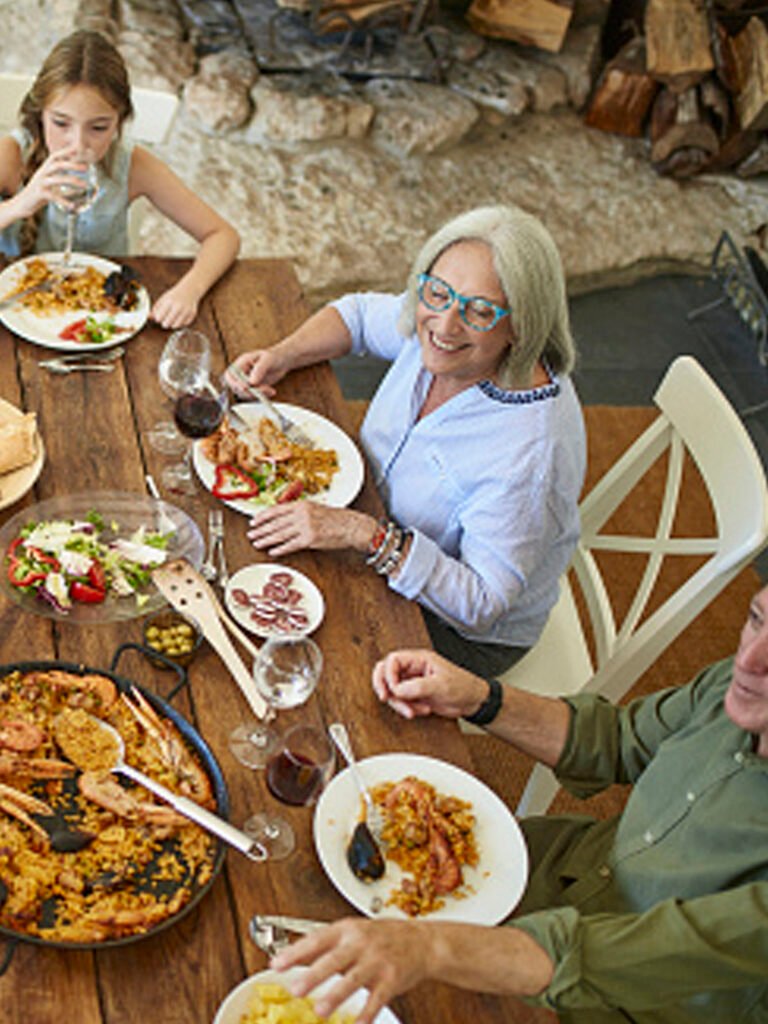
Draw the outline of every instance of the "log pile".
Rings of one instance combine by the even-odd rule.
[[[681,178],[705,171],[720,171],[731,167],[744,176],[768,171],[768,16],[748,13],[746,0],[646,0],[642,34],[625,43],[606,64],[598,80],[584,117],[588,125],[603,130],[636,137],[649,135],[652,163],[659,173]]]

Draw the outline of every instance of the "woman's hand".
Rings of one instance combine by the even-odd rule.
[[[371,1024],[378,1012],[395,996],[411,988],[428,976],[429,951],[428,932],[420,922],[387,920],[370,921],[348,917],[319,930],[295,943],[272,959],[270,966],[280,970],[299,964],[310,965],[309,970],[290,987],[296,995],[305,995],[333,974],[343,975],[326,995],[314,1000],[316,1012],[325,1017],[362,986],[368,989],[369,996],[364,1008],[356,1019],[359,1024]]]
[[[253,517],[247,535],[256,550],[264,550],[273,558],[305,549],[337,550],[350,547],[362,551],[366,550],[376,528],[376,521],[371,516],[348,509],[331,508],[312,501],[300,500],[268,507]]]
[[[263,350],[257,350],[245,353],[238,357],[232,365],[238,368],[247,379],[251,387],[257,388],[268,397],[272,397],[276,394],[274,386],[288,371],[291,367],[286,366],[274,347]],[[224,376],[227,385],[237,394],[247,397],[247,392],[243,391],[242,383],[237,376],[228,370]]]
[[[177,329],[188,325],[194,321],[197,315],[199,300],[197,292],[182,279],[160,296],[153,305],[150,314],[151,318],[164,328],[169,329]]]
[[[374,691],[381,701],[406,718],[436,714],[450,718],[458,718],[473,714],[487,697],[488,685],[485,680],[457,666],[434,651],[417,649],[393,651],[374,666],[372,680]]]

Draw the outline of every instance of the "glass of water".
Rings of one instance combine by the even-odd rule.
[[[99,187],[98,173],[94,154],[88,149],[75,154],[72,161],[75,166],[62,170],[62,175],[66,180],[58,186],[58,197],[55,204],[66,214],[66,234],[65,247],[60,267],[65,271],[72,268],[72,253],[78,216],[93,205],[98,195]]]

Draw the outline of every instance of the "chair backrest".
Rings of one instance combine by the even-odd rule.
[[[672,641],[768,543],[768,486],[762,463],[743,424],[721,391],[693,358],[683,355],[672,363],[653,398],[661,414],[626,451],[581,502],[582,533],[572,563],[589,619],[586,628],[577,610],[571,585],[564,579],[559,600],[536,647],[501,678],[503,682],[554,695],[588,691],[597,692],[618,701]],[[666,454],[666,481],[655,530],[651,536],[618,535],[601,532],[606,523],[633,491],[641,492],[645,474]],[[695,463],[710,499],[715,521],[712,535],[691,537],[673,535],[687,452]],[[629,553],[645,557],[645,565],[626,612],[618,622],[611,598],[609,572],[603,572],[594,553],[599,551]],[[666,559],[682,555],[703,556],[704,562],[669,596],[649,612],[649,603]],[[553,775],[537,765],[517,812],[542,813],[557,788]]]

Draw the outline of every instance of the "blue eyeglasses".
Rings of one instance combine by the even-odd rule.
[[[418,295],[420,300],[433,311],[440,312],[449,308],[454,302],[458,302],[460,319],[471,329],[483,332],[492,329],[502,317],[511,314],[511,309],[501,307],[486,299],[478,297],[467,297],[457,292],[443,280],[432,275],[423,273],[418,277]]]

